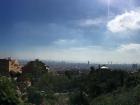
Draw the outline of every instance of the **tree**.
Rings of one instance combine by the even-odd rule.
[[[77,92],[71,95],[70,98],[70,105],[90,105],[88,99],[87,95],[82,91],[78,91],[80,92]]]
[[[6,77],[0,77],[0,105],[23,105],[23,103],[21,99],[20,99],[16,90],[15,91],[16,86],[14,86],[14,85],[11,80],[10,80]]]
[[[42,75],[43,74],[48,72],[48,69],[47,71],[45,63],[42,62],[37,59],[35,61],[31,61],[26,64],[23,68],[23,73],[24,77],[26,77],[32,79],[32,81],[36,81],[39,80]]]

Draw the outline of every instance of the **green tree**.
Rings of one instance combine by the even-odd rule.
[[[70,97],[70,105],[90,105],[89,102],[87,95],[82,91],[78,91],[80,92],[73,93]]]
[[[23,105],[23,103],[16,90],[16,85],[15,87],[11,80],[6,77],[0,77],[0,105]]]
[[[45,62],[44,64],[41,60],[40,62],[37,58],[37,60],[28,62],[23,68],[23,76],[29,78],[33,80],[31,81],[38,81],[42,75],[43,74],[48,72],[48,70],[46,68]]]

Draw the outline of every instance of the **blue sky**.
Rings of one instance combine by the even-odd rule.
[[[15,58],[22,59],[33,59],[38,58],[48,60],[59,60],[81,62],[86,62],[89,60],[92,62],[105,62],[112,61],[115,63],[140,63],[140,61],[138,58],[140,55],[140,38],[139,34],[140,30],[140,0],[127,0],[129,1],[121,0],[0,0],[0,57],[2,58],[10,56]]]

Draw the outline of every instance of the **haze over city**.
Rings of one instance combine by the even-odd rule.
[[[12,57],[18,59],[34,59],[38,58],[44,60],[66,61],[83,62],[87,62],[88,60],[92,62],[107,62],[109,61],[123,63],[140,63],[140,59],[137,58],[140,57],[140,34],[139,36],[140,28],[140,0],[127,0],[129,1],[121,0],[1,0],[0,3],[0,58],[8,57]]]

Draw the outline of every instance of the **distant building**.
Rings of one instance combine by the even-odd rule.
[[[46,66],[46,71],[47,69],[49,73],[50,70],[50,67],[48,65],[44,65]]]
[[[16,60],[14,60],[10,58],[6,59],[0,59],[0,75],[9,75],[9,73],[22,73],[21,67],[22,68],[18,61]]]
[[[132,70],[135,71],[138,69],[138,65],[136,64],[132,64]]]
[[[110,68],[105,65],[102,66],[100,66],[100,69],[103,70],[108,70]]]

